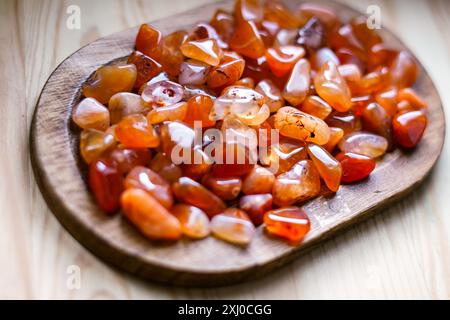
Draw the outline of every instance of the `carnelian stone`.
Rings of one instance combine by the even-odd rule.
[[[403,88],[412,86],[415,83],[419,73],[419,70],[415,60],[409,53],[405,51],[401,51],[397,56],[392,63],[390,67],[390,72],[392,84],[397,86],[399,88]]]
[[[339,189],[342,173],[342,167],[340,164],[330,153],[320,146],[312,143],[307,145],[307,150],[309,155],[317,169],[320,175],[329,189],[335,193]]]
[[[205,86],[199,86],[187,85],[185,86],[184,87],[184,91],[183,100],[187,101],[193,97],[197,95],[201,95],[210,97],[210,98],[214,99],[216,98],[216,94],[210,90],[210,89]]]
[[[334,109],[340,112],[344,112],[349,110],[351,106],[351,93],[349,88],[344,78],[340,74],[335,63],[327,61],[322,67],[316,76],[314,80],[315,88],[319,96],[329,103]]]
[[[145,116],[140,114],[136,114],[125,117],[121,120],[117,126],[115,131],[117,138],[125,147],[134,148],[151,148],[159,146],[160,141],[159,137],[155,131],[151,124],[149,124]]]
[[[142,189],[148,193],[161,204],[165,207],[169,209],[173,206],[173,198],[169,183],[162,178],[159,174],[148,168],[141,166],[136,166],[130,171],[126,177],[124,184],[126,189]]]
[[[302,3],[298,8],[296,13],[300,20],[305,24],[310,18],[316,17],[325,25],[330,29],[340,22],[336,15],[331,8],[324,5],[313,3],[306,3]]]
[[[327,118],[333,110],[329,104],[318,96],[308,96],[302,104],[299,109],[303,112],[310,114],[322,120]]]
[[[389,84],[389,71],[387,67],[380,67],[365,75],[359,80],[353,83],[350,83],[351,90],[354,95],[374,94],[375,93],[383,90],[387,88]]]
[[[150,239],[159,240],[176,240],[182,237],[182,233],[180,223],[176,217],[175,217],[163,206],[154,198],[146,192],[140,189],[128,189],[121,195],[121,203],[124,215],[137,227],[141,233]]]
[[[311,71],[309,62],[305,59],[302,59],[297,62],[293,68],[288,80],[285,86],[282,94],[284,99],[285,99],[293,106],[299,106],[304,100],[308,94],[310,88],[311,80],[310,71]]]
[[[219,47],[223,49],[227,49],[228,48],[228,44],[222,40],[216,30],[213,26],[209,24],[204,22],[200,22],[195,26],[193,31],[189,36],[188,40],[190,41],[195,40],[199,40],[214,39],[217,43]]]
[[[245,212],[239,209],[235,208],[228,208],[221,213],[213,217],[211,221],[211,230],[214,235],[218,238],[231,243],[241,245],[247,245],[251,241],[253,237],[256,229]]]
[[[368,177],[373,170],[374,170],[376,165],[376,161],[371,158],[367,156],[362,155],[353,153],[340,153],[335,157],[341,164],[343,171],[341,181],[345,183],[350,183],[362,180]]]
[[[152,124],[156,124],[161,123],[167,121],[177,121],[175,120],[184,121],[187,111],[189,105],[185,102],[180,102],[172,105],[157,107],[150,111],[147,116],[148,123]]]
[[[113,160],[106,158],[91,162],[89,169],[89,186],[100,208],[104,211],[109,214],[115,213],[120,208],[120,198],[123,188],[123,179],[122,174],[118,169],[116,164]]]
[[[338,58],[339,58],[340,64],[352,64],[358,66],[358,67],[363,74],[366,71],[367,67],[365,62],[360,59],[351,49],[347,48],[339,48],[335,53]]]
[[[240,56],[236,54],[224,53],[224,57],[219,65],[212,69],[207,78],[207,83],[208,87],[213,88],[218,88],[227,86],[235,84],[241,77],[244,71],[245,65],[245,60]]]
[[[254,89],[255,87],[255,81],[250,77],[244,77],[237,81],[232,85],[237,86],[243,86],[247,87],[251,89]],[[244,62],[245,64],[245,61]]]
[[[360,80],[362,76],[361,72],[358,66],[354,64],[344,64],[338,66],[338,70],[341,75],[347,82],[347,83],[356,82]]]
[[[162,65],[164,70],[170,75],[174,77],[178,76],[180,70],[180,66],[184,59],[184,56],[180,49],[180,47],[184,44],[188,37],[187,31],[176,31],[164,37],[162,41],[162,55],[160,60],[159,60]]]
[[[147,24],[142,24],[137,35],[136,40],[136,49],[146,55],[156,60],[160,59],[162,51],[162,36],[161,32],[151,26]]]
[[[273,196],[269,193],[265,194],[259,194],[242,196],[239,201],[239,208],[246,212],[254,225],[258,226],[263,223],[263,219],[265,212],[266,212],[272,209],[272,202]]]
[[[277,209],[267,212],[264,216],[264,222],[266,226],[266,230],[271,234],[278,237],[284,238],[292,242],[296,243],[300,242],[309,231],[310,229],[310,221],[307,215],[303,209],[296,207],[286,207],[284,208]]]
[[[307,159],[307,154],[306,149],[303,142],[297,140],[284,138],[279,140],[281,141],[278,144],[274,144],[269,148],[267,156],[263,155],[260,160],[264,166],[269,166],[270,171],[278,175],[285,172],[289,170],[299,161]]]
[[[231,49],[242,55],[253,59],[257,59],[264,55],[265,50],[265,46],[263,41],[254,22],[252,21],[241,21],[237,26],[233,33],[229,42],[229,45]]]
[[[142,91],[141,96],[144,102],[149,105],[160,106],[166,106],[175,104],[181,101],[184,95],[184,91],[183,86],[177,83],[170,81],[159,81],[146,86]]]
[[[178,181],[172,184],[172,189],[177,199],[181,202],[195,206],[203,210],[211,217],[219,213],[224,211],[226,207],[225,203],[218,197],[213,193],[197,182],[189,178],[185,177],[181,177]]]
[[[386,45],[386,44],[381,43],[375,45],[371,47],[368,53],[368,59],[367,64],[370,71],[375,69],[381,66],[388,66],[392,64],[398,53],[398,51]]]
[[[238,23],[246,21],[250,21],[261,22],[264,16],[264,11],[259,0],[236,0],[234,8],[234,13],[237,24]]]
[[[386,111],[383,107],[376,103],[372,103],[367,106],[362,115],[362,119],[363,129],[374,133],[382,136],[386,138],[391,145],[392,143],[392,129],[391,131],[392,123],[392,119],[390,115]]]
[[[265,55],[260,57],[261,58],[256,59],[244,58],[246,62],[246,63],[243,75],[245,77],[251,77],[257,82],[262,80],[271,78],[271,72],[269,67],[268,66]]]
[[[284,136],[304,141],[310,141],[322,145],[328,142],[330,134],[328,125],[322,120],[318,118],[292,107],[284,107],[279,109],[275,116],[275,121],[274,125],[280,132]]]
[[[356,117],[352,111],[344,112],[344,113],[333,111],[324,121],[331,127],[337,127],[343,129],[346,134],[360,130],[362,125],[361,124],[360,118]]]
[[[285,206],[308,200],[318,195],[320,191],[320,176],[313,162],[309,160],[302,160],[297,163],[288,171],[278,176],[274,184],[272,193],[274,203],[279,206]]]
[[[215,121],[209,119],[209,115],[213,107],[214,102],[212,98],[208,96],[204,95],[196,95],[188,100],[187,106],[187,110],[186,114],[184,118],[184,122],[192,127],[194,126],[194,123],[196,120],[201,127],[211,127],[215,125]]]
[[[200,61],[212,66],[218,66],[223,56],[223,53],[216,40],[212,39],[201,39],[203,40],[192,41],[188,41],[183,44],[180,49],[184,56]]]
[[[279,27],[287,29],[294,29],[299,27],[301,22],[294,13],[281,2],[275,1],[266,1],[264,8],[264,13],[265,11],[264,18],[265,20],[275,22]]]
[[[365,94],[367,95],[362,95],[358,96],[358,95],[352,97],[351,102],[352,100],[352,109],[351,109],[354,115],[360,117],[368,105],[370,103],[374,102],[374,97],[370,94]]]
[[[167,157],[171,158],[173,162],[178,164],[184,161],[175,161],[175,157],[182,157],[182,159],[190,153],[192,148],[194,147],[196,134],[193,129],[182,122],[178,121],[168,121],[163,124],[160,128],[161,142],[161,147],[162,151]],[[177,150],[172,151],[176,146]]]
[[[328,143],[323,146],[329,153],[333,153],[334,150],[341,139],[343,138],[344,134],[344,130],[343,130],[340,128],[334,127],[330,127],[330,138],[328,142]]]
[[[183,62],[180,67],[180,73],[178,78],[178,82],[182,85],[201,85],[205,83],[207,79],[208,74],[210,70],[210,66],[208,64],[192,59]]]
[[[151,159],[151,154],[149,150],[144,148],[138,149],[134,148],[126,148],[120,147],[113,150],[108,156],[117,163],[117,167],[120,172],[126,174],[130,171],[137,166],[147,166]]]
[[[106,65],[99,68],[92,77],[83,86],[82,90],[85,97],[89,97],[97,99],[101,103],[106,104],[113,95],[119,92],[129,92],[133,89],[137,75],[137,70],[135,64],[128,64],[124,65]]]
[[[207,237],[210,233],[210,223],[208,217],[204,211],[194,206],[183,204],[177,204],[171,209],[171,213],[179,220],[183,234],[190,238],[195,239],[199,239]]]
[[[243,181],[242,188],[243,193],[250,195],[251,194],[258,194],[271,193],[275,179],[275,177],[273,173],[267,169],[256,165],[248,174]]]
[[[325,47],[318,50],[312,55],[311,59],[311,63],[314,70],[320,70],[325,63],[329,61],[333,62],[336,66],[340,66],[340,61],[339,59],[334,52],[334,51],[327,47]]]
[[[242,180],[238,177],[226,177],[222,178],[209,175],[205,175],[202,179],[202,184],[223,200],[232,200],[236,198],[239,194],[241,190],[242,184]]]
[[[134,86],[135,89],[139,89],[141,86],[154,77],[158,75],[162,71],[162,67],[160,63],[148,56],[138,51],[134,51],[128,58],[127,64],[133,64],[136,66],[137,74],[136,80]]]
[[[393,131],[395,139],[399,145],[400,145],[404,148],[414,148],[420,141],[426,128],[427,124],[427,117],[423,111],[412,111],[399,114],[394,117],[393,124]]]
[[[181,166],[182,171],[184,176],[186,176],[194,180],[198,180],[202,178],[206,174],[210,171],[211,167],[212,167],[213,161],[201,148],[197,147],[191,150],[191,159],[190,163],[183,163]]]
[[[405,100],[409,102],[413,108],[418,109],[427,109],[427,104],[417,93],[414,89],[410,88],[404,88],[400,90],[399,89],[397,97],[397,101],[400,101]]]
[[[285,105],[285,103],[280,89],[274,84],[272,80],[268,79],[263,79],[265,80],[260,81],[255,88],[255,91],[261,94],[265,97],[265,104],[267,104],[271,112],[275,112]]]
[[[116,124],[120,122],[123,117],[134,114],[147,114],[151,110],[151,106],[145,103],[141,97],[141,96],[133,93],[125,92],[117,93],[111,97],[108,104],[108,108],[110,113],[111,123]]]
[[[223,148],[219,154],[215,154],[216,162],[212,168],[212,174],[219,177],[242,176],[250,172],[253,168],[257,159],[253,159],[248,146],[235,142],[229,142],[223,144]],[[218,152],[217,148],[215,151]]]
[[[361,60],[365,61],[367,58],[365,48],[357,38],[355,34],[351,25],[349,24],[344,24],[339,28],[333,31],[329,37],[329,41],[332,48],[336,50],[342,48],[350,48]]]
[[[383,40],[380,36],[375,29],[369,29],[367,20],[367,16],[359,16],[351,21],[351,24],[354,35],[363,46],[366,50],[370,50],[373,46],[382,42]]]
[[[298,32],[297,44],[301,45],[308,49],[311,53],[312,52],[322,47],[325,41],[325,31],[323,26],[317,17],[313,17],[306,22],[306,23]]]
[[[109,127],[110,121],[110,114],[107,108],[95,99],[93,98],[85,98],[79,103],[74,108],[72,112],[72,120],[80,127],[84,129],[95,129],[103,131]]]
[[[176,182],[182,176],[182,172],[179,166],[173,164],[169,157],[164,156],[162,153],[157,153],[150,162],[150,169],[156,172],[167,181],[170,183]]]
[[[377,93],[375,96],[375,101],[385,109],[389,116],[393,117],[397,112],[397,97],[398,93],[396,87],[392,87]]]
[[[220,9],[219,10],[218,9],[210,22],[211,26],[213,26],[217,32],[221,37],[224,41],[228,41],[231,36],[233,32],[234,26],[234,19],[232,15]]]
[[[274,75],[278,77],[282,77],[291,72],[293,68],[297,61],[301,59],[305,54],[305,50],[300,46],[291,46],[282,46],[274,48],[268,48],[265,55],[269,67]]]
[[[340,141],[338,145],[340,150],[346,153],[355,153],[368,156],[368,157],[375,158],[379,157],[385,154],[387,150],[388,146],[388,141],[384,137],[374,134],[366,132],[356,132],[349,134],[345,135]]]
[[[108,133],[94,129],[87,129],[82,132],[80,136],[80,151],[83,158],[87,164],[88,164],[100,158],[101,155],[108,150],[112,149],[116,145],[114,136]]]

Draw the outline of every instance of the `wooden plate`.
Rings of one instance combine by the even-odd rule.
[[[78,149],[78,131],[73,128],[70,118],[72,107],[80,98],[80,86],[99,66],[124,57],[132,51],[137,28],[133,28],[100,39],[82,48],[63,61],[51,75],[44,87],[37,105],[31,127],[31,154],[34,171],[42,192],[49,206],[62,225],[82,244],[100,258],[119,268],[148,279],[171,284],[195,286],[212,286],[236,283],[260,276],[290,261],[306,250],[339,231],[367,217],[371,214],[408,193],[424,179],[435,163],[442,149],[445,132],[444,114],[439,96],[429,76],[423,68],[415,88],[429,104],[429,124],[421,144],[412,152],[396,151],[386,156],[378,165],[376,170],[367,181],[349,186],[343,186],[335,196],[328,198],[320,197],[304,205],[312,220],[312,229],[300,246],[292,247],[282,241],[268,237],[260,227],[255,238],[247,248],[237,247],[211,237],[200,241],[183,240],[173,245],[162,245],[148,241],[120,215],[111,218],[100,212],[86,187],[84,167],[80,160]],[[208,5],[171,17],[154,22],[155,26],[166,34],[175,30],[192,26],[196,22],[211,17],[217,8],[232,9],[232,1],[227,1]],[[360,14],[344,5],[323,1],[334,9],[344,20]],[[387,30],[381,30],[386,42],[398,48],[406,48],[401,42]],[[288,4],[297,5],[298,1],[292,0]]]

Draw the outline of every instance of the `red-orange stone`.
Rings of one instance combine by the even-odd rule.
[[[193,127],[195,121],[198,121],[201,127],[211,127],[215,125],[215,121],[209,119],[209,115],[212,108],[214,102],[211,97],[204,95],[196,95],[188,100],[187,110],[186,115],[183,121],[190,126]]]
[[[132,148],[150,148],[159,146],[160,141],[159,137],[155,131],[151,124],[149,124],[145,116],[140,114],[136,114],[125,117],[121,120],[117,126],[115,131],[117,138],[125,147]]]
[[[195,206],[203,210],[211,217],[225,210],[226,206],[224,202],[218,197],[203,186],[197,182],[189,178],[185,177],[181,177],[179,180],[172,185],[172,189],[177,199],[182,202]]]
[[[156,76],[162,71],[162,67],[160,63],[148,56],[138,51],[134,51],[129,57],[127,63],[135,65],[137,70],[137,75],[134,87],[137,90],[144,84],[151,79]]]
[[[264,43],[254,22],[252,21],[242,21],[236,28],[229,42],[230,48],[242,55],[253,59],[257,59],[264,55],[265,47]]]
[[[341,164],[343,170],[341,181],[344,183],[350,183],[362,180],[368,177],[375,168],[376,164],[375,160],[367,156],[362,155],[353,153],[340,153],[335,157]]]
[[[268,212],[263,216],[267,231],[271,234],[288,240],[291,242],[296,243],[300,242],[309,231],[310,229],[310,221],[307,214],[303,209],[296,207],[287,207],[283,208],[277,209]]]
[[[273,74],[278,77],[282,77],[288,74],[293,68],[296,62],[300,59],[305,55],[305,50],[300,46],[281,46],[276,48],[270,48],[266,50],[266,56],[267,62]]]
[[[116,164],[112,159],[104,158],[106,159],[101,159],[94,162],[89,166],[89,185],[100,208],[104,211],[109,214],[115,213],[120,208],[120,198],[123,188],[123,179],[122,174],[118,169]]]
[[[261,225],[263,221],[264,214],[268,211],[272,209],[272,196],[269,192],[268,194],[264,194],[248,195],[241,197],[239,203],[239,207],[247,213],[252,221],[256,226]]]
[[[212,174],[219,177],[242,176],[250,172],[253,168],[255,164],[255,160],[251,158],[250,150],[245,146],[235,142],[231,143],[227,143],[223,145],[222,154],[221,158],[219,154],[215,157],[222,160],[221,163],[216,162],[212,168]]]
[[[147,24],[142,24],[137,35],[136,40],[136,50],[137,50],[154,59],[159,60],[161,56],[162,48],[162,36],[161,32],[151,26]]]
[[[147,166],[151,159],[151,154],[149,150],[144,148],[138,149],[129,148],[125,148],[121,147],[114,150],[110,153],[109,157],[114,160],[117,164],[119,171],[125,174],[132,170],[135,166]]]
[[[427,117],[423,111],[412,111],[399,114],[394,118],[393,123],[393,131],[395,139],[399,145],[405,148],[414,148],[420,141],[426,128],[427,124]]]
[[[229,177],[221,178],[217,177],[207,174],[202,178],[202,184],[223,200],[232,200],[236,198],[239,194],[242,186],[242,182],[240,178],[236,177]]]

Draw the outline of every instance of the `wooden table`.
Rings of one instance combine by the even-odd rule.
[[[146,282],[115,270],[101,262],[82,247],[63,229],[48,209],[36,185],[29,160],[28,131],[33,111],[39,92],[52,70],[66,57],[81,46],[99,37],[145,22],[173,14],[206,3],[212,0],[125,1],[88,0],[54,1],[48,0],[0,0],[0,98],[0,145],[4,146],[0,158],[0,263],[2,270],[0,277],[0,298],[98,299],[105,298],[161,299],[196,298],[268,299],[355,298],[450,298],[450,164],[450,152],[447,142],[442,155],[434,171],[422,186],[404,200],[345,233],[328,241],[313,251],[270,275],[256,281],[236,286],[211,289],[188,289],[167,287]],[[450,109],[450,2],[446,0],[415,1],[399,0],[340,0],[364,11],[370,3],[380,5],[382,22],[401,38],[415,53],[425,66],[434,80],[449,115]],[[81,10],[81,28],[72,30],[67,27],[67,7],[76,4]],[[81,288],[73,289],[68,283],[72,266],[79,266],[81,274]]]

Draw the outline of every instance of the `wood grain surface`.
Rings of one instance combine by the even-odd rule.
[[[445,167],[449,160],[447,147],[431,178],[410,197],[373,219],[328,242],[291,264],[262,279],[238,286],[204,290],[171,288],[141,281],[110,268],[99,261],[80,246],[62,229],[46,208],[33,179],[28,160],[27,130],[37,96],[51,70],[66,56],[83,44],[96,38],[142,22],[165,16],[202,3],[201,1],[173,1],[174,6],[155,2],[76,2],[82,10],[82,30],[68,30],[65,26],[65,10],[70,3],[59,2],[29,1],[19,2],[5,1],[0,4],[2,13],[1,30],[2,45],[0,70],[6,81],[1,85],[2,107],[1,138],[6,151],[1,157],[1,250],[0,261],[6,269],[0,280],[0,297],[62,298],[335,298],[450,298],[449,270],[450,256],[448,233],[450,229],[448,190],[448,174]],[[383,22],[402,38],[424,64],[436,84],[446,106],[450,100],[445,88],[449,86],[449,7],[447,1],[381,1]],[[81,288],[77,290],[67,288],[67,268],[73,265],[79,266],[81,271]],[[356,5],[364,11],[368,3],[360,2]]]

